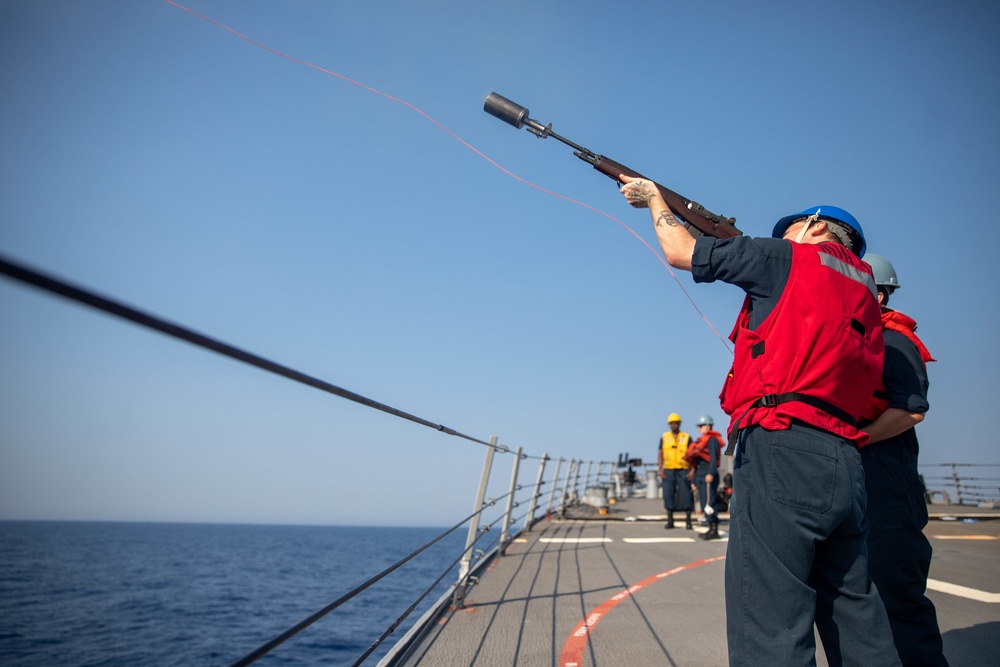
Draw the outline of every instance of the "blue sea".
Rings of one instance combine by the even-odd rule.
[[[188,524],[59,522],[0,522],[0,665],[7,667],[52,666],[229,665],[445,532],[434,528],[328,527]],[[464,545],[465,528],[460,529],[257,661],[258,665],[350,665],[457,559]],[[417,609],[363,664],[373,665],[458,576],[453,569]]]

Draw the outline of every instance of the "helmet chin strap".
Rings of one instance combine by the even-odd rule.
[[[821,211],[817,209],[817,212],[808,217],[799,232],[795,240],[796,243],[802,243],[806,233],[811,225],[816,222],[819,218]]]

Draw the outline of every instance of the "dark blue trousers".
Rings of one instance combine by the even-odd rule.
[[[868,523],[865,517],[866,496],[860,455],[852,443],[803,424],[795,423],[786,431],[768,431],[754,425],[742,433],[735,461],[726,568],[727,629],[730,665],[751,667],[815,665],[814,622],[831,666],[879,667],[900,664],[883,604],[869,579],[866,545]]]
[[[690,484],[686,477],[689,470],[685,469],[672,470],[664,468],[664,478],[662,482],[663,498],[665,508],[668,512],[679,511],[688,511],[693,509],[693,495]]]
[[[868,512],[871,528],[868,540],[870,577],[877,586],[887,611],[897,650],[904,666],[947,667],[934,605],[925,594],[932,553],[932,548],[923,531],[928,519],[924,487],[920,480],[917,465],[917,445],[915,439],[896,439],[869,445],[860,450],[866,477]]]

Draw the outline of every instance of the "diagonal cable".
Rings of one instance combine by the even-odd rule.
[[[461,438],[506,452],[506,446],[495,445],[387,405],[243,350],[218,340],[82,288],[44,274],[0,256],[0,272],[9,277],[182,340],[298,382],[406,420]]]

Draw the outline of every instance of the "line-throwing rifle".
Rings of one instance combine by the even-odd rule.
[[[545,126],[529,117],[529,110],[491,91],[485,101],[484,110],[488,113],[519,129],[523,127],[540,138],[552,137],[574,149],[574,154],[620,184],[622,175],[650,180],[645,176],[615,161],[591,151],[553,132],[551,123]],[[699,204],[653,181],[664,200],[674,214],[681,218],[689,232],[694,236],[708,235],[718,238],[726,238],[743,235],[735,226],[735,218],[728,218],[712,213]]]

